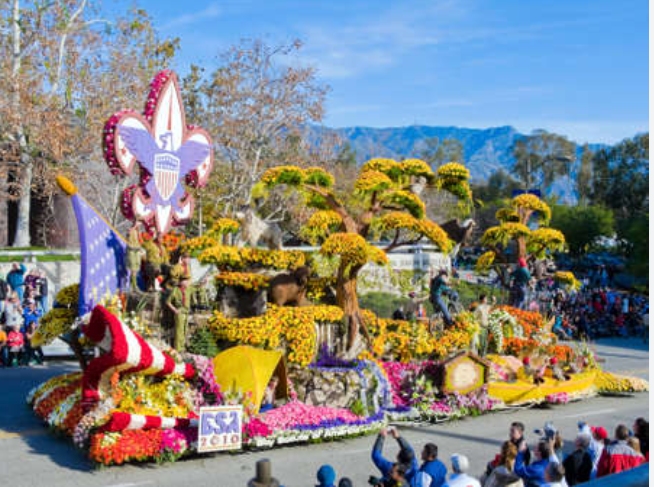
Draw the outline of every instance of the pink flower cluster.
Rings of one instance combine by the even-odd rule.
[[[162,431],[161,438],[161,447],[162,451],[168,451],[177,454],[182,453],[188,449],[188,443],[185,434],[175,429],[166,429]]]
[[[156,74],[150,85],[150,91],[145,105],[144,114],[149,123],[151,122],[156,108],[160,92],[171,76],[171,70],[163,70]]]
[[[105,160],[110,168],[110,172],[114,175],[125,174],[125,171],[119,163],[116,154],[115,135],[116,128],[120,121],[125,115],[133,114],[137,113],[133,110],[129,109],[124,109],[114,114],[113,114],[105,124],[103,130],[103,151]]]
[[[273,430],[284,430],[291,429],[299,425],[318,425],[333,422],[351,423],[360,422],[363,418],[354,414],[349,409],[311,406],[297,401],[291,401],[291,402],[262,414],[260,420]]]
[[[564,392],[559,392],[561,393],[556,393],[548,395],[545,398],[546,402],[552,404],[565,404],[569,402],[570,400],[568,393]]]
[[[420,364],[393,362],[382,362],[382,365],[391,385],[391,392],[393,404],[396,406],[410,406],[410,394],[408,395],[403,391],[403,387],[408,377],[406,376],[414,376],[422,369]]]
[[[243,428],[243,432],[244,436],[248,438],[261,437],[266,437],[272,434],[273,430],[265,423],[258,418],[252,418],[248,423],[244,424]]]

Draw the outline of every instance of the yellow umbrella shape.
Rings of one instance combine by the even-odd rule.
[[[243,393],[251,392],[255,413],[259,410],[265,390],[272,376],[277,374],[279,381],[276,392],[276,398],[288,397],[286,368],[282,352],[265,350],[247,346],[235,346],[220,353],[213,359],[215,379],[223,391],[239,391]]]

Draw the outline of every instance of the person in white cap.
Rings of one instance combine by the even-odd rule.
[[[451,463],[452,473],[449,478],[443,486],[444,487],[481,487],[480,482],[475,478],[466,473],[469,468],[469,461],[467,457],[460,454],[456,453],[451,456]]]

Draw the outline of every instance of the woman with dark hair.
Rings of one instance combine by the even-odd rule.
[[[640,449],[646,460],[649,461],[649,425],[648,421],[641,417],[638,417],[635,421],[632,429],[635,437],[639,439],[640,445]]]

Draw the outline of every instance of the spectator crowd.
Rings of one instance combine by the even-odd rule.
[[[621,423],[615,427],[612,439],[604,426],[592,426],[580,421],[575,436],[571,440],[572,447],[564,452],[564,438],[550,421],[537,431],[539,439],[530,445],[525,438],[525,425],[519,421],[511,423],[507,437],[501,444],[500,451],[486,463],[479,477],[472,475],[470,459],[464,454],[453,453],[446,464],[439,458],[437,445],[430,442],[423,444],[419,460],[414,449],[395,427],[382,428],[373,444],[371,460],[377,471],[369,477],[367,484],[376,487],[569,487],[637,467],[649,461],[649,422],[640,416],[631,427]],[[315,487],[350,487],[354,485],[350,477],[344,476],[337,481],[336,469],[328,463],[317,469]],[[248,482],[248,487],[281,487],[281,483],[270,475],[270,464],[268,460],[257,462],[257,477]],[[394,439],[397,445],[396,455],[392,458],[384,455],[385,442],[389,437]]]
[[[28,271],[23,263],[13,263],[5,278],[0,275],[0,366],[5,367],[28,366],[34,363],[41,364],[43,360],[43,353],[40,347],[32,347],[32,340],[38,326],[40,318],[48,311],[48,280],[44,271],[35,268]]]

